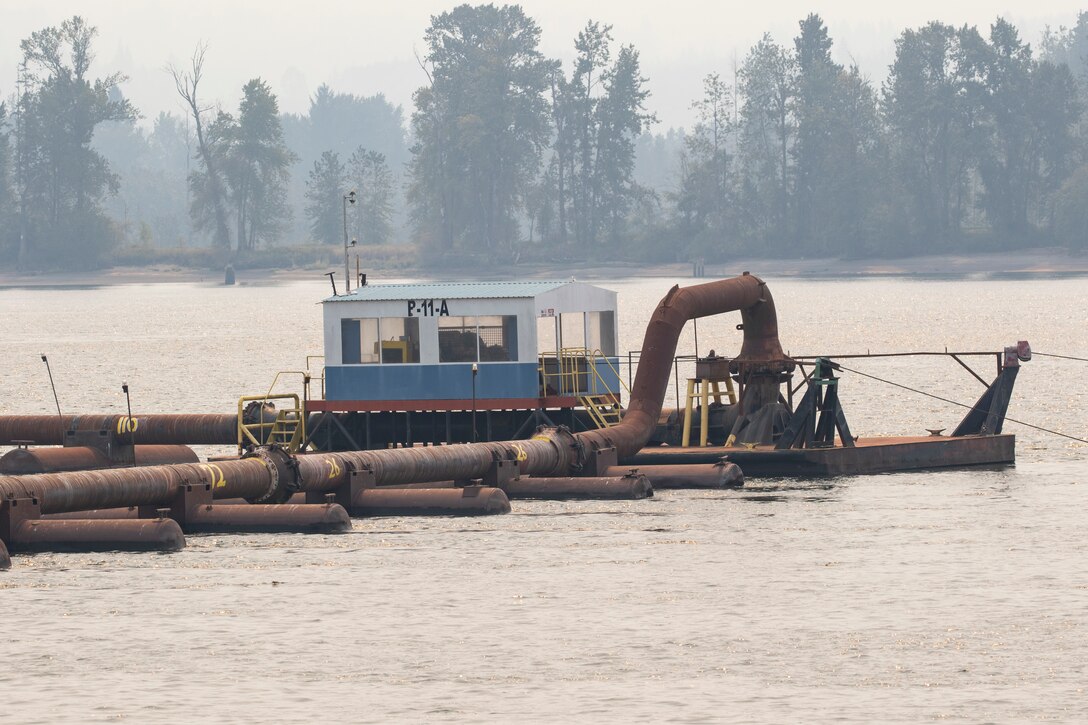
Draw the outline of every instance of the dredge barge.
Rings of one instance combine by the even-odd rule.
[[[0,540],[15,546],[78,543],[98,536],[133,541],[147,534],[149,527],[106,520],[96,529],[91,519],[52,521],[50,515],[127,507],[128,515],[178,523],[184,531],[236,529],[338,531],[346,526],[346,516],[426,510],[443,513],[501,513],[510,510],[507,496],[651,494],[650,485],[719,487],[742,484],[744,475],[819,476],[1012,462],[1014,437],[1001,431],[1019,362],[1030,358],[1030,348],[1023,342],[997,354],[997,375],[952,434],[907,439],[855,439],[838,398],[840,364],[829,358],[791,358],[782,351],[775,307],[767,284],[746,273],[739,277],[672,290],[660,301],[648,326],[628,392],[617,355],[615,292],[577,282],[369,285],[324,301],[325,372],[304,371],[302,395],[275,393],[242,398],[235,416],[11,416],[0,419],[0,445],[19,445],[31,451],[8,453],[0,466]],[[671,381],[678,387],[677,342],[686,322],[731,311],[740,311],[744,343],[731,359],[712,356],[696,360],[683,407],[663,412],[663,403]],[[174,451],[182,460],[148,467],[140,462],[162,461],[140,447],[237,443],[241,456],[192,463],[188,449]],[[117,467],[63,472],[64,457],[37,446],[93,449],[78,459]],[[179,535],[165,524],[150,527],[168,547]],[[29,470],[14,471],[13,453]]]

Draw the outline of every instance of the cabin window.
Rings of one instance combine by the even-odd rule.
[[[516,361],[518,356],[517,317],[513,315],[507,316],[481,316],[478,320],[479,355],[482,362],[495,362]]]
[[[347,365],[360,363],[360,331],[359,320],[355,319],[341,319],[342,364]]]
[[[380,318],[380,352],[381,362],[386,364],[409,363],[418,363],[420,359],[419,354],[419,318]]]
[[[585,313],[561,313],[560,318],[560,348],[567,354],[572,354],[576,351],[582,350],[586,347],[585,326]]]
[[[438,318],[439,362],[476,362],[478,358],[478,349],[477,320],[476,316],[447,316]]]
[[[341,319],[342,364],[374,364],[419,363],[419,320],[414,318],[363,318],[363,319]]]
[[[355,353],[356,362],[360,364],[375,364],[379,362],[378,350],[379,330],[378,318],[366,318],[347,322],[356,322],[359,330],[358,339],[358,349]]]
[[[615,316],[614,311],[586,312],[586,325],[587,347],[591,353],[597,352],[606,357],[616,356],[615,343]]]
[[[557,340],[557,332],[558,318],[554,316],[537,318],[537,346],[538,350],[541,355],[548,354],[555,355],[558,349]]]

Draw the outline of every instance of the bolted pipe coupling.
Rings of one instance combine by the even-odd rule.
[[[550,475],[568,475],[569,471],[580,470],[584,462],[584,447],[581,440],[572,434],[569,428],[561,425],[557,427],[539,427],[531,439],[546,441],[554,447],[557,455],[557,464],[554,470]],[[543,475],[538,472],[532,475]]]
[[[276,445],[255,448],[245,454],[243,458],[255,457],[260,459],[265,465],[269,471],[269,487],[267,491],[259,496],[246,499],[252,504],[279,504],[286,503],[293,494],[301,490],[298,461],[281,447]]]

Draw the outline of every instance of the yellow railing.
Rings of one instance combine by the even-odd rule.
[[[306,368],[304,380],[305,386],[305,397],[309,400],[325,400],[325,366],[321,365],[320,375],[314,376],[311,370],[311,360],[324,360],[325,355],[306,355]],[[320,381],[320,397],[314,397],[311,386],[315,378]]]
[[[238,402],[238,447],[240,451],[249,445],[257,446],[271,444],[281,445],[292,453],[298,452],[302,444],[306,439],[306,425],[305,414],[298,395],[293,393],[270,395],[241,397]],[[276,418],[270,419],[265,417],[264,410],[268,403],[276,400],[287,400],[293,402],[293,407],[276,410]],[[249,422],[244,421],[244,409],[249,402],[262,402],[262,409],[255,421]]]
[[[613,373],[620,386],[630,392],[618,369],[600,349],[592,350],[585,348],[563,348],[555,352],[543,352],[540,357],[540,373],[545,396],[550,390],[561,396],[578,397],[593,423],[599,428],[609,427],[619,422],[621,414],[619,402],[619,391],[610,386],[602,374],[601,364]]]
[[[603,361],[604,365],[614,374],[616,379],[620,385],[629,395],[630,391],[629,387],[620,374],[618,367],[612,363],[611,359],[603,353],[600,349],[596,349],[587,356],[588,365],[593,374],[593,380],[594,390],[591,392],[596,392],[596,385],[598,381],[604,387],[608,393],[618,393],[618,391],[609,390],[605,382],[597,369],[599,362]]]
[[[304,390],[308,388],[311,379],[310,372],[306,371],[281,371],[277,373],[268,391],[262,396],[244,396],[239,399],[237,416],[238,426],[237,440],[239,452],[249,445],[258,445],[279,444],[293,453],[298,452],[306,440],[306,411],[298,394],[292,393],[272,394],[281,376],[298,374],[302,376]],[[264,411],[270,401],[284,400],[293,402],[293,407],[276,410],[275,419],[267,419]],[[252,402],[261,402],[261,409],[255,421],[247,423],[244,418],[244,410],[247,404]]]

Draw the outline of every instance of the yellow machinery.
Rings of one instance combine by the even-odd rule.
[[[711,395],[716,403],[722,404],[721,382],[725,384],[726,392],[730,404],[736,404],[737,399],[732,379],[729,372],[728,358],[713,357],[701,358],[696,361],[696,377],[687,379],[687,387],[682,440],[682,446],[686,447],[690,445],[694,401],[698,398],[700,405],[700,446],[704,447],[708,445],[709,407]]]

